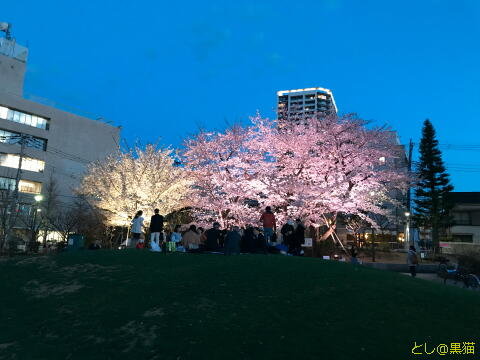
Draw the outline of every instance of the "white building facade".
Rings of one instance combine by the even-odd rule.
[[[23,95],[24,78],[29,50],[17,44],[13,38],[0,36],[0,190],[14,190],[18,181],[19,203],[24,204],[34,203],[34,195],[45,194],[49,182],[53,180],[56,185],[59,203],[69,204],[75,197],[74,190],[78,187],[86,167],[90,162],[103,159],[118,148],[120,128],[104,123],[25,99]],[[22,166],[19,172],[20,157]]]

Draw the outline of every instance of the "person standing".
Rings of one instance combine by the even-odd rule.
[[[283,238],[283,244],[287,246],[288,246],[288,252],[291,253],[291,252],[294,247],[294,230],[293,221],[290,219],[288,219],[287,223],[283,225],[281,229],[281,233]]]
[[[410,245],[409,250],[407,256],[407,263],[409,267],[410,272],[412,277],[415,277],[416,275],[416,268],[418,264],[418,258],[417,256],[415,247],[412,245]]]
[[[160,245],[160,241],[163,240],[161,237],[163,229],[163,224],[164,220],[163,216],[159,214],[159,209],[155,209],[154,214],[151,218],[150,224],[151,242],[155,242],[158,245]]]
[[[357,259],[358,253],[357,249],[355,245],[356,244],[352,244],[350,248],[351,263],[354,264],[359,264],[358,257]]]
[[[220,243],[222,235],[222,233],[220,229],[220,225],[218,222],[214,222],[212,228],[207,230],[205,233],[205,250],[210,251],[219,251],[220,249]]]
[[[131,231],[132,233],[132,238],[130,246],[131,247],[135,248],[140,241],[143,226],[144,218],[142,217],[143,213],[143,211],[137,211],[132,221]]]
[[[273,234],[276,232],[276,221],[275,216],[272,211],[270,206],[265,207],[265,212],[261,215],[260,222],[262,222],[262,225],[264,230],[264,234],[265,240],[267,244],[271,242]]]
[[[305,227],[302,222],[301,219],[297,218],[296,221],[294,235],[293,254],[296,255],[301,255],[302,251],[302,244],[304,244],[305,240]]]

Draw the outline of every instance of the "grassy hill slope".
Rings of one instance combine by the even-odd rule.
[[[402,275],[341,263],[316,259],[258,255],[224,256],[219,255],[161,254],[138,250],[120,251],[90,251],[46,257],[21,258],[9,260],[0,259],[0,359],[321,359],[404,359],[416,357],[410,352],[414,342],[427,343],[430,348],[442,343],[476,341],[480,316],[480,297],[478,293],[412,278]]]

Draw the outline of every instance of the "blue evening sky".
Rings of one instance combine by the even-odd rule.
[[[3,1],[0,21],[13,22],[13,34],[20,44],[28,44],[30,52],[25,92],[48,100],[53,105],[93,117],[104,117],[123,127],[122,135],[130,144],[139,138],[144,144],[160,138],[163,143],[178,146],[184,137],[196,131],[201,126],[212,129],[223,128],[227,122],[245,121],[259,109],[264,116],[273,117],[277,90],[321,86],[333,91],[340,112],[354,112],[379,124],[387,123],[398,132],[403,143],[420,140],[422,121],[428,117],[434,123],[441,144],[479,145],[480,95],[480,0],[367,1],[327,0],[307,1],[134,1],[108,0],[87,1]],[[480,191],[480,148],[474,150],[443,149],[445,159],[457,191]]]

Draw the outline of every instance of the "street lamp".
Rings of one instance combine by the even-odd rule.
[[[410,245],[410,219],[411,213],[407,211],[404,214],[406,218],[405,237],[405,247],[408,249]]]
[[[32,226],[31,230],[32,234],[31,243],[32,247],[35,244],[37,231],[36,230],[36,225],[37,213],[42,211],[41,210],[39,207],[38,208],[40,202],[43,200],[43,195],[39,194],[34,196],[35,203]]]

